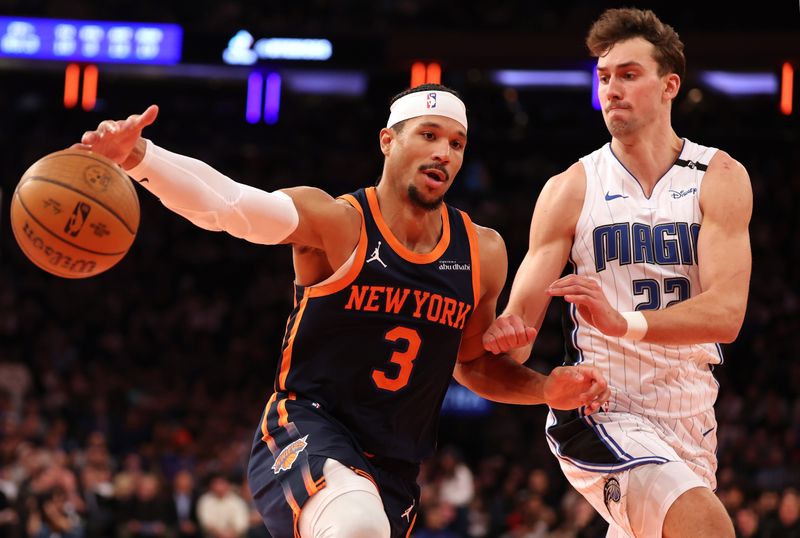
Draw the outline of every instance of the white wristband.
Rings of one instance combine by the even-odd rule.
[[[626,319],[627,327],[626,333],[621,337],[623,338],[635,341],[639,341],[643,339],[647,332],[648,328],[647,320],[641,311],[635,311],[631,312],[624,312],[620,314]]]

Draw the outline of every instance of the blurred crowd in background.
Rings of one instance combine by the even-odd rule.
[[[290,248],[264,247],[192,227],[139,187],[142,223],[132,250],[114,269],[92,279],[71,281],[48,275],[25,259],[9,231],[8,201],[22,172],[39,157],[72,144],[102,119],[125,117],[156,101],[162,116],[144,133],[166,148],[201,158],[239,181],[269,190],[296,185],[315,185],[337,195],[374,183],[382,164],[376,136],[388,113],[388,99],[408,85],[405,74],[375,82],[362,98],[286,95],[278,126],[245,124],[241,89],[101,79],[101,99],[94,113],[62,109],[58,76],[38,74],[28,78],[0,70],[2,197],[0,226],[0,538],[268,537],[252,504],[244,475],[248,454],[263,406],[269,398],[281,339],[293,297]],[[754,265],[747,319],[736,342],[723,347],[726,362],[714,372],[722,387],[717,404],[719,452],[718,492],[742,538],[800,537],[800,241],[800,132],[796,118],[780,117],[773,97],[734,99],[705,91],[686,98],[694,83],[690,75],[672,113],[678,134],[728,151],[749,169],[756,203],[751,229]],[[414,538],[592,538],[605,536],[606,524],[565,481],[543,438],[545,408],[492,405],[484,415],[446,414],[441,418],[440,449],[421,471],[422,497]],[[558,90],[528,91],[494,87],[477,73],[449,81],[463,95],[471,118],[466,160],[447,201],[469,212],[475,222],[497,229],[505,239],[510,259],[509,283],[525,251],[533,204],[545,180],[609,139],[601,118],[584,93]],[[360,2],[362,11],[321,0],[283,3],[284,23],[296,20],[304,6],[337,20],[377,17],[378,25],[432,10],[424,2]],[[560,304],[553,302],[527,365],[544,372],[559,364],[564,352],[559,321]],[[142,8],[139,1],[78,8],[74,17],[101,17]],[[524,20],[528,2],[500,2],[486,16]],[[218,20],[241,18],[248,2],[208,2]],[[57,13],[74,2],[38,1],[39,14]],[[484,2],[468,2],[453,22],[455,30]],[[163,7],[164,18],[195,17],[176,8]],[[0,0],[0,11],[23,12],[21,3]],[[574,2],[574,12],[597,15],[589,2]],[[534,20],[549,25],[546,9]],[[576,39],[582,39],[584,26],[574,27]]]

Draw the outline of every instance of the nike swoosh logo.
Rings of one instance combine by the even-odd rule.
[[[605,193],[605,199],[606,201],[610,201],[619,198],[628,198],[628,196],[621,194],[610,194],[610,192]]]

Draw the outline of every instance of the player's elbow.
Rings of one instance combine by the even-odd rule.
[[[474,365],[471,360],[466,362],[462,361],[457,361],[453,373],[453,377],[458,383],[467,388],[472,389],[475,385],[475,378]]]
[[[466,386],[466,382],[462,370],[461,365],[458,361],[454,368],[453,377],[457,382],[463,386]]]
[[[727,344],[733,343],[737,338],[739,333],[740,327],[730,329],[726,329],[720,336],[717,340],[718,343]]]
[[[744,308],[730,307],[726,311],[721,317],[722,322],[720,326],[720,333],[717,339],[718,342],[727,344],[735,341],[738,336],[744,321]]]
[[[724,330],[716,340],[719,343],[725,344],[729,344],[735,341],[738,336],[739,329],[734,330]]]
[[[458,383],[479,395],[485,397],[487,388],[484,374],[480,369],[478,361],[473,360],[469,361],[458,361],[455,366],[453,373],[453,377]]]

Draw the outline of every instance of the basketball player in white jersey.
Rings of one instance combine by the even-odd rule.
[[[599,92],[603,115],[612,141],[549,180],[540,195],[532,218],[529,249],[515,277],[507,309],[484,335],[485,348],[496,353],[516,348],[519,361],[527,357],[534,328],[540,325],[551,296],[565,298],[567,363],[596,365],[607,377],[613,393],[603,412],[588,417],[584,412],[551,411],[546,429],[547,440],[571,484],[586,497],[610,524],[608,536],[659,537],[734,537],[733,526],[716,495],[716,424],[713,407],[719,389],[711,370],[723,360],[718,343],[734,341],[744,318],[751,267],[748,227],[752,206],[752,193],[746,169],[726,153],[677,136],[670,123],[671,105],[679,90],[685,66],[683,46],[677,34],[650,11],[611,8],[595,22],[587,38],[588,49],[598,58]]]

